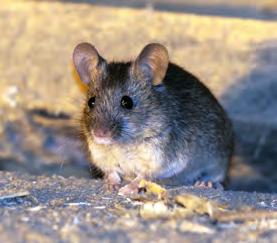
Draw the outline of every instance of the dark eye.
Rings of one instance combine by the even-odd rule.
[[[89,108],[93,109],[92,108],[94,107],[95,103],[95,97],[91,97],[90,99],[89,97],[88,104]]]
[[[133,107],[133,103],[132,99],[128,96],[123,96],[121,100],[121,106],[126,109],[132,109]]]

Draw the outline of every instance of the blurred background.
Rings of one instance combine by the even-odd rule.
[[[277,192],[277,21],[277,0],[248,1],[244,0],[149,0],[55,1],[21,1],[1,0],[0,13],[0,170],[23,172],[36,175],[45,174],[49,175],[56,174],[65,176],[90,177],[95,173],[90,167],[76,132],[84,93],[76,81],[76,76],[72,64],[72,52],[77,43],[85,41],[93,43],[107,60],[127,60],[135,57],[148,42],[160,42],[168,48],[171,60],[197,75],[213,92],[227,111],[233,122],[236,135],[236,147],[230,172],[230,189],[265,192]]]

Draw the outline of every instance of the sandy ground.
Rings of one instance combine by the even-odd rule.
[[[223,222],[209,218],[207,214],[200,216],[196,214],[179,216],[167,216],[164,211],[157,213],[150,219],[145,217],[142,213],[143,203],[137,200],[131,200],[105,192],[102,188],[102,182],[89,179],[79,179],[72,177],[66,179],[59,176],[48,177],[42,176],[38,177],[11,173],[0,173],[0,213],[1,217],[0,232],[0,238],[2,242],[123,242],[168,242],[169,239],[175,242],[223,242],[273,242],[277,240],[277,219],[249,220],[227,220]],[[229,206],[232,210],[243,207],[244,213],[251,207],[265,212],[272,211],[277,211],[277,196],[269,194],[229,192],[218,191],[213,189],[178,188],[169,190],[169,197],[185,193],[197,195]],[[24,196],[17,196],[13,193],[20,194]]]

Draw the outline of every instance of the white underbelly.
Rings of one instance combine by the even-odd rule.
[[[153,148],[153,144],[144,143],[137,145],[132,146],[106,145],[102,145],[96,144],[91,141],[89,144],[89,148],[92,160],[93,163],[105,172],[117,171],[121,174],[128,176],[139,175],[146,176],[150,176],[157,173],[161,169],[162,165],[161,153],[157,149]]]

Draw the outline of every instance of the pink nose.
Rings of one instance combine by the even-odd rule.
[[[111,137],[111,133],[108,129],[102,128],[98,128],[96,129],[95,129],[93,133],[94,133],[94,136],[100,138],[104,138]]]

